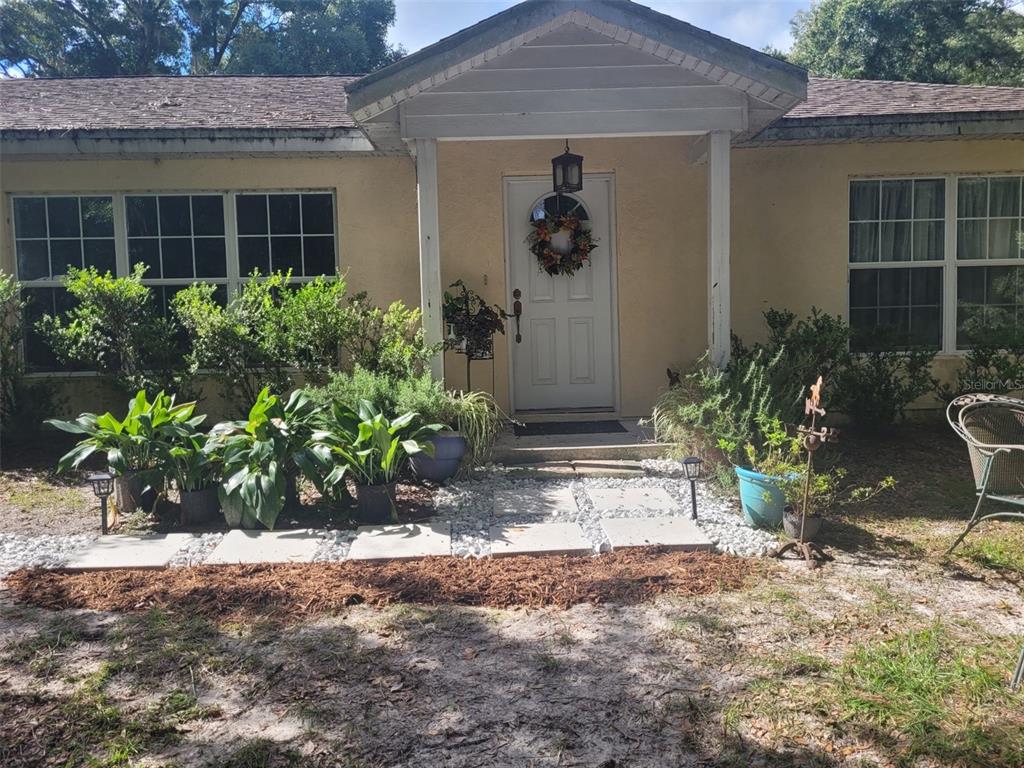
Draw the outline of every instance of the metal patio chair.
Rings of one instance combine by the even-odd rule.
[[[973,528],[985,520],[997,518],[1024,519],[1024,512],[1004,510],[982,515],[981,508],[986,499],[1024,508],[1024,401],[1000,395],[982,394],[968,394],[954,399],[947,408],[947,418],[951,426],[967,444],[973,471],[978,500],[973,513],[965,528],[947,551],[947,556],[959,545]],[[1010,689],[1016,692],[1024,681],[1024,649],[1022,647],[1010,683]]]
[[[1024,519],[1024,512],[1005,510],[982,514],[983,503],[988,500],[1024,508],[1024,401],[1000,395],[982,394],[969,394],[955,398],[947,408],[947,418],[951,426],[967,444],[973,472],[978,499],[973,513],[965,528],[947,551],[947,556],[959,545],[972,529],[985,520],[1000,518]]]

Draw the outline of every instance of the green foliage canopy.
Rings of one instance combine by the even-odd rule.
[[[996,85],[1024,85],[1024,15],[1013,10],[1010,0],[818,0],[808,10],[797,13],[792,22],[794,46],[786,58],[820,76],[840,78]]]
[[[0,18],[0,69],[7,75],[60,77],[165,74],[348,74],[369,72],[395,60],[405,52],[389,45],[385,37],[395,18],[394,0],[5,0]]]

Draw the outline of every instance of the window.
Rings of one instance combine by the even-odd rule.
[[[238,240],[239,274],[245,276],[257,270],[262,274],[277,271],[291,271],[296,279],[336,274],[333,195],[327,193],[275,193],[271,194],[238,194],[235,199]]]
[[[1021,176],[963,177],[957,180],[956,254],[957,266],[957,348],[970,347],[971,337],[983,329],[1001,328],[1014,329],[1024,328],[1024,274],[1021,270],[1022,249],[1021,236],[1024,207]]]
[[[942,267],[932,265],[944,260],[945,179],[894,179],[850,182],[849,241],[849,321],[859,338],[857,343],[862,347],[878,344],[940,348],[942,344]],[[884,340],[878,332],[885,331]]]
[[[337,275],[334,193],[322,191],[259,193],[138,193],[98,195],[12,195],[16,278],[25,284],[24,295],[29,302],[25,357],[30,370],[55,371],[56,363],[32,328],[41,315],[65,312],[71,305],[61,282],[69,266],[91,267],[121,275],[141,263],[147,267],[144,282],[152,288],[159,309],[166,314],[174,294],[197,280],[218,285],[214,298],[222,302],[254,268],[263,273],[291,269],[294,280],[303,281],[322,275]]]

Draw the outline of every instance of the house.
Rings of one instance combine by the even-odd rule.
[[[0,82],[0,187],[4,196],[1,268],[15,271],[40,307],[60,307],[63,263],[85,263],[122,273],[141,259],[162,296],[198,278],[232,287],[253,268],[292,268],[300,280],[337,270],[381,303],[396,299],[422,306],[429,338],[442,339],[441,297],[445,286],[459,278],[510,311],[519,295],[523,311],[497,343],[493,362],[475,362],[472,382],[513,410],[605,410],[629,416],[646,414],[665,383],[665,367],[696,359],[707,347],[719,363],[729,356],[730,332],[749,340],[763,333],[762,312],[771,306],[805,313],[813,305],[848,318],[855,327],[895,326],[913,343],[936,346],[947,369],[963,348],[962,324],[978,313],[1024,318],[1024,262],[1016,235],[1024,220],[1024,89],[816,79],[803,70],[632,2],[530,0],[364,77],[157,77]],[[571,276],[546,274],[526,243],[534,215],[547,211],[576,211],[597,241],[589,264]],[[583,190],[557,199],[552,191],[552,161],[567,145],[584,159]],[[464,364],[450,353],[435,369],[452,387],[464,384]],[[29,340],[27,359],[44,370],[47,356]]]

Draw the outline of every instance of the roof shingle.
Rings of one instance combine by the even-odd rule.
[[[359,79],[352,76],[219,76],[201,76],[0,80],[0,131],[170,131],[196,129],[211,131],[280,130],[322,131],[357,127],[347,108],[346,86]],[[809,78],[807,99],[788,112],[782,122],[805,119],[1014,111],[1024,111],[1024,88]]]
[[[348,112],[345,86],[358,78],[343,76],[218,76],[187,76],[53,79],[10,79],[0,81],[0,130],[31,131],[95,130],[100,131],[137,130],[241,130],[278,129],[324,130],[356,127]]]
[[[907,82],[830,79],[811,77],[808,82],[807,100],[795,106],[785,115],[785,119],[802,118],[825,118],[914,114],[931,114],[977,112],[1018,111],[1024,110],[1024,88],[988,86],[954,85]]]

